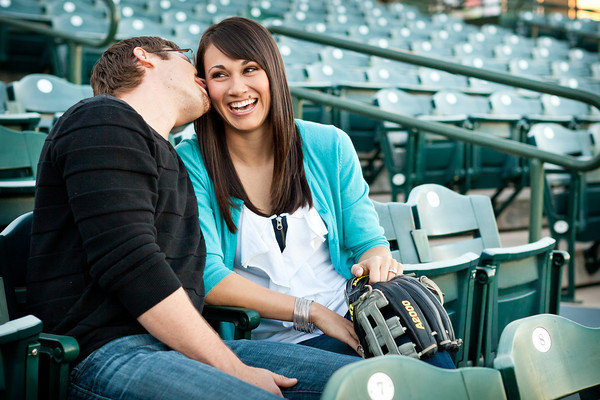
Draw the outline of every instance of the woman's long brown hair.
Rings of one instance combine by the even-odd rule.
[[[312,198],[303,166],[302,140],[294,121],[291,97],[288,86],[283,62],[277,46],[271,35],[264,27],[249,19],[232,17],[212,26],[202,35],[198,50],[196,63],[200,77],[205,78],[204,63],[204,53],[211,44],[228,57],[237,60],[248,60],[256,62],[264,69],[269,80],[271,107],[268,117],[272,127],[274,152],[274,165],[271,189],[271,214],[290,213],[305,205],[312,207]],[[224,129],[224,122],[214,108],[194,122],[200,150],[208,173],[214,185],[220,213],[230,231],[235,232],[237,228],[234,224],[230,210],[233,206],[232,197],[241,199],[248,208],[259,215],[264,215],[249,199],[234,168],[227,146]]]

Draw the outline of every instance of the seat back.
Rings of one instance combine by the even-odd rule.
[[[3,277],[6,289],[6,297],[9,315],[11,320],[25,315],[25,291],[27,262],[30,250],[30,240],[33,217],[33,211],[20,216],[8,225],[0,234],[0,276]]]
[[[430,245],[429,256],[421,249],[417,249],[421,263],[447,259],[459,256],[468,252],[480,254],[484,248],[500,247],[500,239],[490,200],[488,197],[479,195],[463,196],[441,185],[425,184],[412,189],[407,202],[414,210],[416,227],[423,230],[426,235]]]
[[[550,164],[545,164],[547,188],[546,192],[547,198],[545,205],[553,235],[557,238],[563,238],[567,237],[571,228],[575,230],[576,239],[582,241],[593,241],[600,240],[600,170],[586,172],[582,176],[569,174],[560,167]],[[535,144],[540,149],[587,159],[592,157],[596,150],[594,143],[595,139],[590,131],[573,131],[556,124],[545,123],[533,125],[529,133],[529,140]],[[567,230],[562,230],[555,224],[560,221],[567,221]]]
[[[542,114],[542,105],[539,99],[522,97],[513,91],[498,91],[490,94],[491,113],[506,116],[513,116],[517,118],[533,116],[538,116]]]
[[[323,400],[368,399],[409,399],[413,400],[442,398],[447,399],[481,399],[498,400],[506,398],[499,372],[488,368],[463,368],[455,370],[447,370],[435,367],[418,360],[409,357],[394,355],[373,358],[348,365],[336,371],[328,381],[321,398]]]
[[[494,361],[494,368],[500,371],[508,399],[556,399],[600,385],[600,329],[585,327],[560,316],[545,314],[517,320],[509,324],[502,333],[499,344],[497,357]],[[594,398],[598,398],[599,391],[597,387]]]
[[[419,132],[404,133],[405,140],[397,140],[395,131],[399,130],[408,131],[408,129],[400,127],[395,124],[383,123],[379,128],[380,144],[384,150],[385,161],[392,189],[392,197],[395,201],[397,193],[402,189],[407,193],[410,188],[421,183],[436,183],[446,185],[454,185],[465,177],[464,163],[464,144],[446,138],[439,135]],[[376,104],[383,110],[420,117],[426,119],[439,119],[445,122],[456,123],[461,123],[465,119],[438,117],[431,117],[432,110],[431,97],[414,95],[395,89],[385,89],[377,92],[375,96]]]
[[[46,138],[45,134],[29,131],[18,132],[0,126],[0,229],[8,224],[18,216],[33,209],[33,202],[38,160]]]
[[[88,85],[77,85],[52,75],[42,74],[30,74],[15,82],[10,85],[14,96],[13,100],[19,104],[23,111],[30,111],[42,113],[52,114],[65,111],[80,100],[93,96],[91,87]]]

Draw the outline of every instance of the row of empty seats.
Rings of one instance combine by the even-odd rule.
[[[510,323],[502,333],[498,353],[492,368],[468,367],[455,370],[443,370],[407,357],[393,356],[374,358],[342,368],[331,377],[325,389],[322,400],[342,400],[350,398],[411,399],[423,400],[441,398],[452,400],[477,399],[501,400],[574,398],[595,399],[600,395],[600,353],[597,349],[600,345],[600,329],[588,328],[558,316],[544,314],[521,319]],[[582,359],[575,353],[584,350],[588,345],[593,356]]]
[[[579,87],[600,84],[600,60],[598,53],[571,47],[568,42],[550,37],[529,38],[494,25],[474,26],[442,14],[426,15],[411,7],[398,3],[388,5],[369,1],[351,1],[261,0],[218,0],[204,1],[160,0],[123,0],[118,3],[121,15],[117,38],[144,35],[158,35],[172,39],[183,47],[196,47],[202,32],[211,24],[231,15],[241,15],[274,24],[282,24],[328,35],[341,36],[383,47],[400,49],[438,58],[450,58],[473,66],[499,70],[556,82],[569,79],[583,79]],[[106,32],[109,24],[104,3],[98,0],[27,0],[23,3],[7,0],[0,4],[0,14],[19,15],[28,7],[40,9],[38,18],[44,18],[56,28],[84,37],[102,37]],[[368,57],[360,55],[346,56],[346,60],[322,54],[334,51],[317,45],[282,38],[281,48],[285,63],[293,67],[290,73],[302,83],[307,79],[295,73],[295,69],[320,61],[335,70],[341,66],[365,67],[369,64]],[[99,53],[88,49],[84,53],[97,60]],[[66,64],[63,55],[56,57],[58,63]],[[316,66],[310,75],[319,74],[320,66]],[[454,82],[462,88],[467,87],[466,80],[462,83]],[[358,82],[364,82],[366,77],[364,72]],[[86,71],[94,62],[86,62]],[[442,85],[444,80],[438,83],[433,76],[434,84]],[[408,69],[395,66],[390,69]],[[417,74],[412,72],[414,83]],[[64,65],[56,68],[62,72]]]

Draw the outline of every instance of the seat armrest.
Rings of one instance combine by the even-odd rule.
[[[557,242],[553,238],[545,237],[535,242],[517,246],[502,248],[490,248],[482,250],[481,258],[481,262],[484,266],[488,262],[493,260],[500,261],[516,260],[545,253],[553,250]]]
[[[202,314],[208,321],[215,322],[227,322],[232,323],[235,327],[234,339],[239,339],[243,338],[250,339],[250,332],[260,324],[260,315],[256,310],[240,307],[205,305]]]
[[[27,316],[12,320],[0,325],[0,344],[5,344],[32,337],[36,337],[42,332],[42,321],[31,315]]]
[[[39,341],[42,347],[41,352],[45,354],[48,354],[52,361],[56,363],[69,363],[75,360],[79,354],[79,346],[75,338],[68,336],[64,336],[45,333],[41,333],[39,339]]]
[[[414,271],[425,272],[429,270],[433,271],[437,274],[448,272],[457,268],[462,270],[466,264],[476,265],[479,258],[474,252],[468,252],[455,258],[423,263],[414,264],[402,263],[405,275]]]

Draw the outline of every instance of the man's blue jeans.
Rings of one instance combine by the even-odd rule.
[[[191,359],[169,348],[148,334],[123,337],[110,342],[94,352],[72,370],[69,399],[133,399],[146,400],[157,399],[166,400],[219,399],[277,399],[278,397],[210,366]],[[298,379],[298,383],[291,388],[282,390],[284,397],[292,399],[318,399],[332,373],[343,366],[360,360],[359,357],[337,354],[306,346],[255,340],[237,340],[225,342],[243,362],[251,366],[265,368],[282,375]]]

